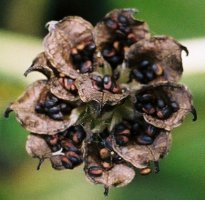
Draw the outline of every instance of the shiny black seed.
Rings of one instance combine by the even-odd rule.
[[[162,108],[165,107],[165,103],[163,99],[157,99],[157,106],[158,108]]]
[[[61,149],[61,145],[59,144],[55,144],[57,145],[51,145],[50,147],[52,152],[56,152],[60,150]]]
[[[67,169],[73,169],[73,164],[68,160],[62,160],[62,165]]]
[[[80,71],[81,73],[85,73],[92,72],[92,62],[89,60],[88,60],[84,62],[80,65]]]
[[[127,24],[128,22],[127,16],[126,18],[124,15],[119,15],[118,17],[118,21],[123,24]]]
[[[138,96],[137,99],[138,100],[143,103],[153,102],[152,101],[154,100],[154,96],[150,94],[145,94]]]
[[[114,55],[116,56],[113,56],[106,60],[113,66],[116,66],[122,63],[123,59],[123,56],[119,55]]]
[[[154,114],[155,113],[155,109],[153,105],[151,103],[148,103],[144,104],[142,109],[145,113],[150,114]]]
[[[123,124],[121,123],[115,126],[115,134],[116,134],[126,129],[126,126]]]
[[[172,110],[167,106],[166,106],[160,110],[157,111],[157,117],[161,119],[168,119],[166,118],[170,117],[171,113],[172,115]]]
[[[48,113],[52,115],[53,114],[58,114],[60,111],[60,107],[58,106],[57,106],[50,108],[48,111]]]
[[[79,158],[75,157],[71,156],[73,157],[69,157],[69,160],[75,165],[76,165],[82,162],[83,161]]]
[[[120,29],[116,30],[115,35],[116,33],[116,39],[121,40],[126,38],[125,28],[123,27],[120,28],[122,29],[118,30]]]
[[[50,100],[56,103],[60,100],[56,97],[52,95],[49,97]]]
[[[48,100],[46,100],[44,104],[45,108],[49,109],[56,105],[56,102],[50,99]]]
[[[143,145],[149,145],[153,143],[153,139],[150,137],[144,134],[140,134],[137,138],[137,140],[138,144]]]
[[[64,118],[63,114],[60,112],[59,113],[50,115],[48,116],[51,118],[58,121],[62,121]]]
[[[159,129],[158,129],[155,127],[151,125],[148,125],[145,130],[146,134],[151,137],[154,137],[159,134]]]
[[[173,101],[172,101],[170,105],[171,105],[172,109],[173,112],[177,112],[179,110],[179,106],[177,102]]]
[[[72,60],[74,65],[79,65],[82,61],[82,56],[79,54],[73,54],[72,56]]]
[[[147,70],[149,71],[145,71],[147,72],[145,73],[148,80],[150,81],[154,79],[155,77],[154,72],[150,70]]]
[[[109,75],[105,75],[103,78],[103,82],[104,84],[108,84],[111,80],[111,77]]]
[[[79,149],[74,146],[69,147],[65,148],[65,150],[74,152],[78,154],[80,154],[81,153]]]
[[[96,76],[95,79],[97,86],[101,88],[103,87],[103,80],[101,76]]]
[[[106,20],[105,18],[105,23],[108,28],[112,29],[116,29],[118,27],[117,23],[113,20],[109,18],[107,18]]]
[[[115,50],[111,48],[107,47],[109,48],[104,48],[102,51],[102,53],[103,57],[108,58],[108,57],[112,57],[115,53]]]
[[[140,81],[143,81],[144,77],[144,76],[141,72],[136,69],[135,70],[134,68],[133,73],[134,78]]]
[[[85,48],[87,52],[88,50],[90,53],[94,53],[95,49],[96,49],[96,45],[93,43],[88,44]]]
[[[150,61],[146,60],[142,60],[139,64],[139,68],[145,68],[149,66],[151,64]]]
[[[40,104],[35,106],[35,111],[38,113],[43,114],[44,113],[44,109],[42,105]]]

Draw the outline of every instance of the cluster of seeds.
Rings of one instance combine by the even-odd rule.
[[[125,186],[132,181],[135,176],[135,168],[142,176],[151,173],[151,165],[154,164],[155,172],[159,172],[159,160],[169,152],[171,144],[171,130],[181,124],[186,115],[190,112],[194,115],[194,122],[197,117],[193,104],[191,94],[185,86],[177,83],[183,72],[181,52],[188,50],[172,38],[164,36],[151,36],[147,24],[134,18],[135,9],[116,9],[107,14],[102,21],[94,27],[87,21],[79,17],[66,17],[58,22],[49,22],[48,27],[49,33],[44,40],[44,52],[40,53],[26,72],[39,71],[46,76],[47,80],[39,80],[30,85],[22,96],[9,105],[4,116],[8,117],[10,112],[14,111],[18,120],[24,128],[30,132],[26,145],[26,149],[29,155],[40,160],[39,167],[44,159],[50,159],[54,169],[72,169],[84,162],[84,171],[87,178],[95,184],[103,184],[105,189],[105,196],[108,192],[108,188]]]
[[[156,138],[160,131],[160,129],[152,125],[147,123],[142,119],[138,119],[134,121],[124,121],[118,124],[114,127],[113,132],[116,142],[119,146],[125,146],[129,144],[130,143],[135,143],[141,145],[148,145],[152,144],[155,138]]]
[[[101,76],[94,76],[93,79],[95,81],[94,84],[98,90],[102,91],[105,90],[109,91],[113,93],[118,93],[120,92],[120,88],[117,84],[115,79],[109,75],[104,75],[103,79]]]
[[[104,21],[105,26],[114,34],[114,36],[110,42],[106,43],[105,43],[102,49],[101,53],[104,58],[112,67],[113,68],[115,68],[124,61],[124,51],[131,45],[136,42],[136,40],[135,36],[132,32],[132,30],[130,26],[130,19],[122,13],[115,19],[108,17],[105,18]]]
[[[61,152],[60,159],[62,163],[63,166],[67,169],[72,169],[77,166],[83,162],[83,158],[81,149],[82,143],[85,137],[86,137],[86,134],[82,126],[77,125],[79,126],[72,126],[64,131],[54,135],[45,135],[44,138],[53,153],[60,151]]]
[[[43,114],[44,114],[50,117],[51,119],[56,120],[62,121],[63,120],[65,116],[70,114],[73,108],[73,106],[67,102],[58,98],[51,94],[49,94],[43,103],[40,103],[35,106],[35,109],[36,113]]]
[[[82,44],[77,45],[76,48],[72,48],[71,50],[71,54],[72,62],[76,69],[78,69],[81,73],[85,73],[92,72],[93,70],[93,66],[94,54],[96,47],[94,43],[90,43],[86,45],[82,43]]]
[[[170,117],[171,115],[179,110],[179,106],[177,102],[175,101],[169,100],[171,99],[164,95],[163,94],[163,93],[156,95],[157,94],[147,93],[144,93],[137,95],[137,101],[135,105],[135,109],[136,107],[137,111],[147,113],[145,114],[151,115],[156,118],[165,120],[166,119]]]
[[[159,65],[154,63],[154,62],[145,59],[143,60],[142,60],[135,65],[134,70],[133,68],[130,74],[130,80],[134,79],[141,83],[145,84],[150,82],[151,81],[155,79],[163,74],[163,68]]]

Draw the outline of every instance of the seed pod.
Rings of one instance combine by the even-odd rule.
[[[71,57],[71,51],[73,54],[73,48],[82,46],[86,46],[87,44],[94,43],[93,38],[92,30],[93,28],[91,24],[87,21],[81,18],[82,17],[78,17],[74,16],[76,17],[66,17],[63,19],[55,23],[55,24],[48,34],[44,39],[44,46],[46,55],[57,70],[62,73],[73,78],[77,78],[78,74],[73,65]]]
[[[161,37],[153,37],[149,39],[142,40],[136,43],[131,46],[129,51],[125,55],[127,62],[127,66],[133,70],[133,74],[136,74],[136,79],[141,83],[151,83],[163,81],[167,80],[168,81],[177,82],[181,76],[183,71],[181,53],[183,49],[188,54],[187,48],[183,46],[172,38],[164,36]],[[137,74],[141,73],[146,75],[147,79],[143,79]],[[138,73],[135,72],[136,68]]]
[[[103,164],[100,160],[99,156],[96,150],[97,148],[98,150],[98,144],[94,142],[87,144],[85,148],[85,165],[84,169],[86,176],[90,182],[97,184],[103,184],[106,189],[112,187],[112,186],[117,187],[125,186],[126,185],[132,181],[135,175],[135,173],[133,169],[125,164],[116,164],[112,166],[114,167],[108,168],[103,168]]]
[[[163,131],[165,130],[161,130],[159,134],[151,145],[144,145],[137,144],[132,142],[125,146],[119,146],[116,141],[114,137],[113,140],[113,148],[117,153],[119,155],[125,160],[130,163],[135,167],[141,169],[142,169],[148,166],[151,161],[159,161],[160,158],[166,155],[170,148],[171,140],[171,134],[168,132]]]
[[[124,58],[124,47],[127,47],[136,42],[140,40],[140,39],[149,38],[150,36],[148,32],[148,26],[143,22],[136,20],[133,16],[136,11],[135,9],[115,9],[109,13],[104,17],[103,21],[98,23],[94,30],[95,39],[96,43],[100,50],[104,58],[111,66],[114,69],[123,62]],[[108,51],[110,43],[111,45],[112,43],[116,51]],[[118,45],[121,44],[120,46]]]
[[[149,93],[154,94],[156,99],[161,99],[161,97],[165,98],[168,104],[167,107],[163,107],[162,109],[158,109],[157,114],[157,116],[153,115],[151,115],[148,113],[143,113],[144,119],[149,123],[157,127],[162,128],[167,130],[171,130],[181,124],[188,113],[191,112],[193,115],[193,121],[195,121],[197,117],[196,112],[193,106],[192,96],[190,92],[187,88],[186,86],[178,84],[172,83],[161,83],[151,86],[145,86],[140,90],[137,92],[137,96],[141,93]],[[179,109],[177,111],[172,108],[171,106],[174,101],[174,106]]]
[[[74,109],[71,114],[67,118],[62,121],[56,121],[49,118],[48,116],[41,114],[36,113],[35,108],[41,98],[45,98],[49,91],[49,89],[47,85],[47,81],[42,80],[34,82],[32,85],[31,84],[28,88],[25,93],[21,96],[6,109],[5,116],[9,117],[8,116],[9,112],[14,111],[18,120],[24,128],[31,132],[33,132],[39,134],[49,134],[51,135],[64,130],[76,122],[77,119],[79,114],[77,110],[78,109]]]

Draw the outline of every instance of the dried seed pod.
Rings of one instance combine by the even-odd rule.
[[[78,90],[79,94],[80,97],[83,102],[88,102],[95,101],[99,103],[104,106],[105,104],[114,105],[118,104],[129,95],[127,92],[125,93],[115,94],[108,92],[102,92],[97,90],[93,85],[92,79],[85,75],[81,75],[76,79],[75,83]]]
[[[97,184],[103,184],[106,189],[107,189],[114,186],[115,187],[119,187],[124,186],[131,182],[136,174],[132,168],[125,164],[115,164],[110,168],[105,168],[103,167],[103,163],[100,162],[100,158],[97,151],[95,151],[99,148],[97,144],[93,142],[87,144],[85,148],[85,165],[84,169],[86,176],[90,182]]]
[[[24,74],[26,76],[31,72],[36,71],[41,72],[43,74],[49,79],[54,76],[54,72],[53,67],[50,62],[45,53],[46,52],[41,52],[41,53],[37,55],[37,57],[33,60],[32,65],[28,68]]]
[[[187,88],[186,86],[174,83],[170,83],[168,82],[166,83],[160,83],[155,85],[149,86],[144,86],[141,90],[137,91],[137,95],[146,93],[151,94],[157,99],[156,108],[158,105],[158,107],[162,106],[162,102],[161,101],[159,105],[159,99],[165,99],[163,100],[167,102],[167,105],[161,109],[158,109],[158,111],[156,111],[156,115],[152,115],[147,112],[143,112],[144,119],[149,123],[154,125],[154,126],[168,130],[170,130],[180,125],[188,113],[191,112],[193,115],[193,120],[194,122],[197,118],[196,112],[193,106],[192,96],[190,92]],[[141,110],[137,108],[138,112],[142,112]]]
[[[124,50],[132,44],[142,39],[150,37],[147,24],[141,21],[136,20],[133,15],[137,11],[134,9],[115,9],[107,14],[102,21],[97,24],[94,30],[95,39],[96,43],[100,50],[104,59],[113,67],[111,68],[115,68],[124,61]]]
[[[24,128],[31,132],[33,132],[39,134],[49,134],[51,135],[64,130],[69,127],[76,122],[79,115],[78,110],[79,109],[73,109],[71,114],[66,118],[62,121],[56,121],[51,119],[46,115],[36,113],[35,108],[36,105],[39,104],[39,99],[43,98],[48,94],[49,90],[48,84],[46,80],[41,80],[35,82],[27,88],[27,89],[23,95],[19,97],[16,101],[10,104],[5,113],[5,116],[8,117],[9,113],[13,110],[16,114],[17,119],[21,124]]]
[[[166,36],[162,36],[160,37],[153,37],[149,39],[139,41],[139,42],[132,45],[126,55],[127,66],[132,69],[131,79],[133,78],[139,82],[144,84],[149,83],[157,82],[166,80],[169,81],[177,82],[180,78],[182,74],[183,70],[181,54],[182,50],[185,50],[188,55],[188,50],[174,39]]]
[[[39,170],[41,165],[44,160],[50,158],[52,156],[51,151],[49,147],[43,138],[38,135],[34,134],[30,134],[27,139],[26,144],[26,150],[29,155],[34,158],[38,158],[39,159],[39,163],[37,167],[37,170]]]
[[[80,44],[85,46],[94,43],[93,38],[92,31],[93,27],[92,26],[89,22],[85,20],[80,17],[66,17],[58,22],[54,24],[52,29],[48,28],[50,30],[49,31],[48,35],[44,38],[44,42],[45,52],[47,56],[55,68],[60,72],[64,74],[73,78],[76,78],[78,75],[77,71],[76,71],[71,57],[71,53],[74,53],[73,48],[78,47]]]
[[[162,130],[161,130],[160,134],[155,138],[154,142],[150,145],[140,145],[133,142],[130,142],[128,145],[124,146],[119,146],[116,141],[114,137],[113,140],[113,149],[126,161],[130,163],[135,167],[141,169],[148,167],[150,162],[155,161],[159,161],[159,159],[165,156],[168,152],[170,148],[171,142],[171,134]]]

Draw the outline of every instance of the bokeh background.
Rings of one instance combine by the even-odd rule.
[[[83,0],[61,0],[57,1],[51,0],[0,0],[0,200],[37,200],[65,200],[69,199],[76,200],[104,200],[103,189],[101,186],[94,186],[86,181],[81,167],[74,170],[58,171],[54,171],[50,166],[49,162],[45,162],[40,171],[36,171],[37,160],[30,158],[25,151],[25,142],[28,133],[17,123],[13,114],[9,120],[3,118],[3,112],[8,104],[19,96],[29,83],[37,78],[37,74],[33,73],[27,78],[23,77],[23,73],[30,65],[36,54],[43,50],[41,42],[47,32],[44,26],[47,21],[54,20],[58,20],[67,15],[79,15],[90,21],[94,24],[101,19],[109,11],[114,8],[133,7],[138,8],[140,12],[137,16],[141,19],[147,21],[153,34],[163,34],[170,35],[182,41],[192,39],[205,37],[205,1],[201,0],[188,1],[186,0],[171,0],[167,1],[161,0],[91,0],[87,1]],[[186,70],[186,64],[184,67],[185,72],[181,82],[186,84],[192,92],[196,108],[198,112],[198,121],[194,123],[191,120],[191,116],[188,116],[183,125],[173,131],[173,143],[171,151],[168,156],[160,162],[161,169],[160,173],[156,175],[154,174],[144,177],[137,175],[134,181],[125,188],[111,189],[109,196],[105,199],[132,200],[136,199],[145,200],[201,200],[205,198],[205,102],[205,74],[202,62],[201,64],[202,68],[199,70],[193,70],[199,66],[193,64],[192,70]],[[199,46],[199,53],[201,55],[204,43]]]

